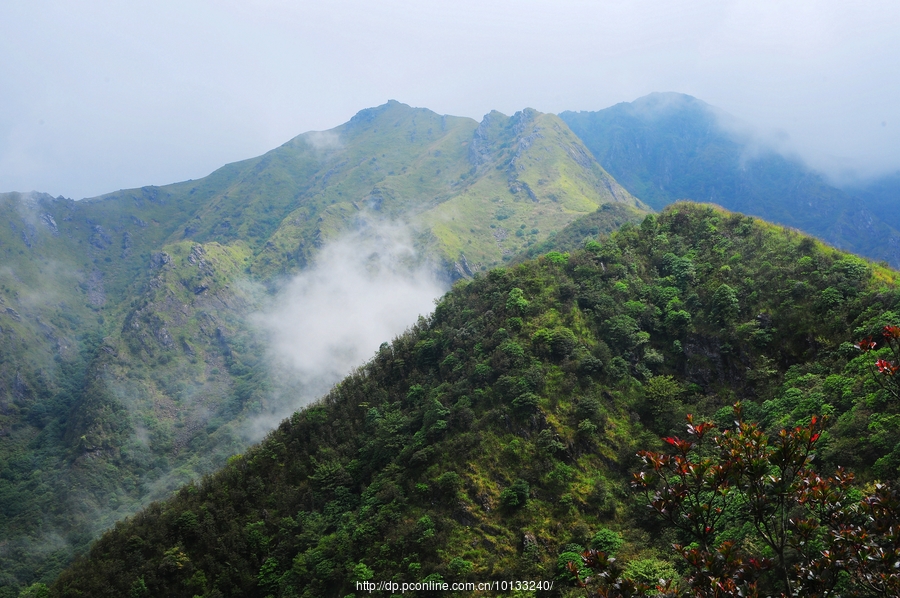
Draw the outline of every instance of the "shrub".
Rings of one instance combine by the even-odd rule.
[[[528,483],[521,479],[517,479],[512,485],[502,491],[500,495],[500,502],[503,507],[511,509],[519,508],[525,504],[530,494],[530,488]]]
[[[624,542],[622,535],[607,528],[600,528],[591,540],[590,544],[591,548],[602,551],[608,555],[612,555],[616,554]]]
[[[456,576],[464,576],[473,571],[474,565],[471,561],[465,560],[459,557],[454,557],[448,565],[449,570]]]
[[[654,586],[662,582],[679,578],[677,571],[670,562],[652,558],[632,561],[628,563],[625,569],[624,577],[633,581],[645,583],[649,585]]]

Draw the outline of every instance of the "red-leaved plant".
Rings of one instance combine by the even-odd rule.
[[[820,439],[824,421],[813,416],[808,424],[768,435],[755,423],[744,422],[739,404],[734,407],[734,425],[723,430],[708,422],[697,423],[688,415],[687,438],[665,438],[669,452],[640,451],[644,466],[633,478],[633,487],[644,496],[650,509],[683,537],[685,543],[674,545],[687,570],[683,581],[664,580],[654,589],[622,577],[622,569],[613,558],[594,550],[582,554],[583,564],[595,573],[583,579],[573,563],[569,568],[581,586],[600,597],[658,596],[713,597],[801,596],[815,598],[830,596],[900,596],[900,495],[894,487],[878,483],[862,500],[852,498],[853,475],[841,468],[829,475],[821,475],[812,468],[815,445]]]

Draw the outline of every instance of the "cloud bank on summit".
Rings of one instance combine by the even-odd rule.
[[[363,108],[379,105],[391,98],[446,114],[479,118],[493,109],[509,114],[528,106],[543,112],[598,110],[657,91],[686,92],[763,130],[784,131],[790,148],[819,169],[873,174],[900,168],[900,4],[888,0],[854,3],[824,0],[777,3],[731,0],[612,2],[509,0],[422,3],[402,0],[368,3],[346,0],[318,4],[271,0],[265,2],[131,3],[96,2],[73,11],[65,4],[40,0],[0,4],[0,81],[5,92],[0,100],[0,191],[38,191],[78,198],[129,188],[200,178],[223,164],[261,154],[303,131],[330,129]]]

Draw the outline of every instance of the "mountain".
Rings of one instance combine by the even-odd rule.
[[[594,212],[580,218],[558,232],[551,232],[548,239],[540,243],[534,244],[514,259],[511,263],[518,263],[527,259],[532,259],[552,251],[563,252],[580,249],[588,241],[604,238],[628,223],[640,223],[648,214],[643,210],[620,203],[608,203],[602,205]]]
[[[745,394],[783,419],[793,396],[778,385],[820,370],[809,364],[829,347],[827,366],[837,373],[849,354],[832,347],[883,311],[893,309],[893,272],[825,248],[815,241],[732,215],[701,216],[689,207],[663,217],[681,240],[669,247],[670,233],[645,214],[684,196],[709,200],[811,232],[837,245],[897,264],[893,223],[855,200],[797,162],[762,149],[712,108],[690,97],[662,93],[595,113],[542,114],[528,108],[509,117],[492,111],[479,122],[392,103],[365,110],[331,131],[304,133],[262,156],[225,166],[201,180],[127,190],[79,201],[36,193],[0,193],[0,381],[0,598],[34,582],[48,583],[105,528],[228,463],[280,420],[341,378],[329,373],[315,384],[282,375],[272,356],[271,329],[286,312],[272,311],[307,275],[349,279],[340,295],[366,296],[346,269],[330,271],[329,248],[345,247],[371,279],[379,268],[435,272],[446,287],[454,281],[482,296],[465,309],[461,321],[502,309],[512,288],[520,288],[543,328],[519,328],[513,314],[471,330],[447,329],[446,334],[476,338],[457,354],[462,370],[431,367],[451,358],[429,331],[438,320],[423,320],[397,341],[398,371],[413,376],[372,392],[404,395],[438,370],[450,379],[479,366],[503,367],[506,358],[493,352],[510,337],[545,380],[519,376],[542,407],[526,428],[539,435],[551,422],[565,450],[546,439],[555,462],[529,444],[522,463],[534,460],[534,469],[510,474],[497,451],[513,439],[438,451],[454,464],[484,453],[499,460],[484,466],[484,487],[496,518],[513,512],[495,508],[506,485],[521,499],[520,477],[540,497],[548,464],[572,481],[571,508],[584,512],[589,481],[568,456],[579,432],[545,409],[548,400],[579,403],[583,377],[607,385],[611,397],[588,385],[611,419],[594,421],[593,407],[585,407],[585,430],[617,422],[615,454],[589,442],[577,454],[608,479],[612,494],[627,502],[620,483],[635,448],[673,424],[638,399],[653,375],[677,379],[680,404],[706,408]],[[871,416],[875,399],[861,407],[816,377],[790,386],[830,397],[846,430],[879,429],[876,443],[841,449],[874,475],[888,476],[896,466],[893,420]],[[505,389],[498,376],[464,392],[483,427],[498,416],[511,433],[523,426],[517,406],[494,410],[524,393]],[[733,291],[745,321],[735,330],[703,311],[722,285]],[[415,427],[425,412],[399,401],[394,429],[450,442],[450,436]],[[340,460],[354,484],[334,485],[355,494],[345,506],[364,507],[363,493],[381,473],[357,471]],[[562,275],[494,287],[495,278],[538,267],[524,260],[547,254],[537,262]],[[445,486],[432,484],[424,495],[409,495],[400,478],[389,478],[400,489],[398,510],[411,499],[440,502]],[[714,269],[698,269],[696,257],[709,249],[703,226],[716,227]],[[401,223],[402,256],[383,238],[384,223]],[[343,436],[331,429],[347,446],[322,443],[340,455],[359,449],[357,436]],[[297,337],[295,345],[312,345],[308,335],[338,336],[322,317],[318,331]],[[553,552],[545,528],[536,558],[545,568]],[[620,246],[622,255],[585,259],[581,246],[597,251]],[[418,561],[423,569],[446,574],[435,552]],[[587,348],[594,361],[573,358],[557,351],[569,346]],[[337,591],[336,584],[307,571],[304,583]],[[602,520],[624,533],[653,534],[627,522]],[[575,266],[623,285],[582,281]],[[386,558],[385,569],[412,576],[410,564]],[[663,296],[648,295],[657,278],[672,278]],[[753,295],[754,288],[780,276],[785,284]],[[475,400],[479,387],[493,397],[490,409]],[[670,363],[700,367],[705,373],[670,370]],[[548,506],[538,509],[549,523],[559,512]],[[374,433],[351,418],[348,430]],[[504,555],[495,570],[518,567]],[[746,238],[734,228],[741,223],[756,236]],[[420,474],[396,461],[409,480]],[[629,549],[651,558],[640,541]],[[242,576],[233,587],[256,589]],[[451,523],[436,523],[434,530],[457,530]],[[822,316],[815,330],[805,313]],[[453,411],[461,395],[439,407]],[[247,552],[239,576],[250,575]],[[504,543],[521,531],[504,530]]]
[[[863,203],[850,194],[828,184],[822,175],[805,166],[800,160],[782,155],[758,140],[736,119],[691,96],[672,93],[654,93],[629,103],[623,103],[595,112],[564,112],[559,116],[583,141],[597,159],[626,189],[657,210],[678,199],[713,202],[730,209],[803,230],[843,249],[900,267],[900,230],[897,219],[883,218],[878,203]]]
[[[878,218],[894,228],[900,228],[900,191],[900,172],[896,172],[865,181],[860,181],[844,186],[843,189],[852,196],[860,198],[868,211],[877,214]]]
[[[682,433],[685,413],[728,423],[733,402],[742,400],[745,415],[776,431],[825,413],[832,423],[815,457],[819,467],[851,466],[862,481],[897,479],[900,468],[900,428],[891,392],[872,378],[872,358],[849,343],[900,322],[898,274],[793,231],[713,206],[679,203],[575,251],[552,251],[539,258],[460,281],[436,306],[434,314],[394,340],[318,402],[286,419],[260,444],[232,458],[220,472],[188,485],[109,531],[51,587],[51,596],[345,596],[357,590],[357,582],[475,582],[511,580],[553,581],[559,595],[583,595],[571,585],[564,565],[588,545],[615,552],[630,577],[651,580],[676,574],[670,543],[685,540],[652,518],[629,490],[630,474],[640,465],[636,450],[661,447],[660,436]],[[735,530],[733,539],[740,541],[753,531]]]
[[[348,123],[329,131],[305,133],[262,156],[223,167],[203,179],[121,191],[79,201],[36,193],[0,194],[0,256],[0,596],[16,595],[18,586],[47,581],[104,528],[198,476],[215,470],[254,439],[250,423],[299,406],[272,373],[265,343],[249,318],[281,295],[293,275],[313,266],[322,248],[352,231],[377,230],[377,223],[403,221],[412,239],[414,261],[432,265],[446,284],[499,265],[605,203],[621,204],[641,214],[646,209],[595,162],[587,149],[557,116],[526,110],[509,117],[493,111],[482,122],[438,114],[393,102],[357,113]]]

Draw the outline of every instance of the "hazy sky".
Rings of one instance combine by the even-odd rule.
[[[4,0],[0,5],[0,191],[36,190],[78,198],[126,188],[202,177],[225,163],[258,155],[302,132],[336,127],[361,109],[393,99],[439,112],[476,118],[493,109],[509,114],[527,106],[546,112],[600,109],[659,90],[691,94],[767,131],[783,131],[794,148],[822,169],[848,164],[866,173],[900,168],[900,2],[890,1],[564,0],[345,1],[341,0],[89,1]]]

